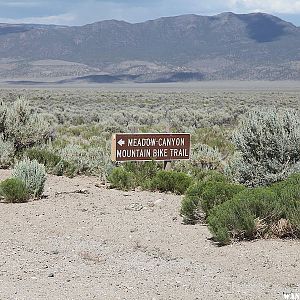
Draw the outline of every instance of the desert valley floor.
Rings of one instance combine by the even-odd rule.
[[[1,204],[0,217],[1,234],[0,273],[0,300],[36,300],[53,299],[57,300],[102,299],[233,299],[269,300],[283,299],[283,292],[297,289],[299,284],[299,271],[300,265],[299,250],[300,242],[295,240],[265,240],[237,243],[223,247],[218,247],[210,240],[211,236],[206,226],[197,225],[193,226],[183,225],[178,213],[182,197],[168,194],[134,191],[126,192],[106,189],[100,186],[96,177],[78,177],[71,179],[64,177],[48,176],[44,199],[22,204]],[[10,170],[1,170],[0,175],[1,181],[10,175]]]

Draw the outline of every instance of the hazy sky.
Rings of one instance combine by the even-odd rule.
[[[82,0],[0,0],[0,22],[19,23],[39,23],[50,24],[81,25],[107,19],[112,19],[123,20],[131,22],[139,22],[164,16],[168,16],[192,13],[202,15],[212,15],[227,11],[231,11],[236,13],[263,12],[273,14],[293,23],[300,27],[300,0]]]

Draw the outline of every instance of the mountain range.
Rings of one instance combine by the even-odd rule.
[[[74,82],[118,82],[122,81],[149,82],[167,82],[199,80],[300,80],[300,28],[272,15],[260,13],[245,14],[224,13],[214,16],[185,15],[173,17],[165,17],[140,23],[132,24],[124,21],[108,20],[82,26],[68,26],[21,24],[0,24],[0,79],[31,81],[39,80],[57,81],[57,83]]]

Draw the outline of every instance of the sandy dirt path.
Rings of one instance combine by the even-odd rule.
[[[49,176],[45,190],[47,199],[21,204],[0,204],[0,299],[32,300],[127,299],[239,299],[283,299],[283,291],[300,291],[300,242],[295,240],[278,241],[274,240],[237,243],[227,247],[217,247],[209,239],[211,235],[206,227],[200,225],[190,226],[182,225],[179,210],[181,197],[167,194],[144,192],[125,192],[95,187],[96,178],[80,177],[72,179],[61,177]],[[9,176],[10,172],[1,170],[0,175],[1,180]],[[68,193],[82,189],[89,193]]]

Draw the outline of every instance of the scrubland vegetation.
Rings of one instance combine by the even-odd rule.
[[[299,173],[300,149],[300,125],[298,111],[300,96],[295,93],[252,92],[234,93],[227,92],[205,93],[183,93],[119,92],[111,93],[92,90],[80,92],[64,90],[1,90],[3,104],[0,107],[0,163],[2,168],[14,168],[12,178],[2,182],[0,186],[0,194],[6,202],[26,202],[30,198],[41,198],[47,173],[59,175],[74,176],[81,174],[98,176],[104,183],[109,182],[111,187],[126,190],[138,188],[149,190],[174,193],[183,195],[180,213],[185,224],[207,223],[215,240],[222,244],[227,244],[235,240],[275,237],[300,237],[300,177]],[[110,145],[111,134],[117,132],[190,132],[192,136],[192,156],[190,161],[172,162],[172,171],[163,170],[162,163],[150,162],[139,163],[129,162],[118,166],[110,161]]]

